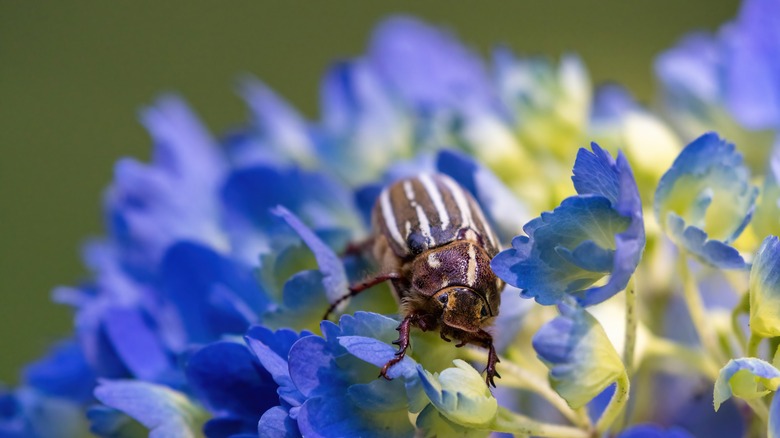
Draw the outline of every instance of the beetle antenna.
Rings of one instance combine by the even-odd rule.
[[[385,274],[381,274],[365,282],[349,287],[349,293],[339,298],[331,304],[325,313],[322,319],[327,320],[332,312],[343,302],[369,289],[374,286],[389,280],[400,279],[401,275],[398,273],[393,272]]]

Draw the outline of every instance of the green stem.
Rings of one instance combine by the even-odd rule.
[[[601,417],[596,424],[595,428],[597,436],[602,436],[619,416],[625,407],[629,398],[630,383],[628,375],[625,371],[618,379],[616,382],[616,387],[613,396]]]
[[[663,338],[651,337],[645,349],[645,357],[647,361],[656,358],[672,359],[681,362],[696,371],[705,376],[714,383],[717,379],[720,372],[719,366],[712,358],[705,356],[699,351],[693,350],[685,346]]]
[[[573,424],[579,427],[588,429],[592,426],[586,412],[578,412],[572,409],[561,396],[550,387],[547,379],[531,373],[525,369],[518,366],[515,363],[504,357],[499,357],[502,377],[500,381],[503,386],[526,390],[536,393],[553,406]],[[470,360],[482,362],[486,361],[486,354],[480,350],[471,348],[464,351],[466,357]]]
[[[690,316],[698,337],[705,351],[718,362],[726,362],[725,358],[721,357],[717,344],[717,340],[713,335],[713,331],[708,328],[704,306],[696,284],[690,273],[688,266],[687,253],[680,251],[678,262],[678,266],[683,286],[683,294]]]
[[[636,301],[636,289],[634,277],[631,277],[625,290],[626,300],[626,320],[623,357],[624,366],[629,377],[633,374],[634,357],[638,323],[638,319]]]
[[[530,436],[554,438],[590,438],[590,433],[586,430],[536,421],[528,417],[514,413],[503,408],[498,408],[500,409],[490,429],[494,431],[514,434],[526,437]]]
[[[762,421],[764,425],[768,425],[769,413],[767,406],[760,397],[759,399],[743,399],[744,402],[749,406],[756,416]]]
[[[763,338],[755,333],[751,333],[748,344],[747,349],[747,353],[748,357],[758,357],[758,349]]]
[[[748,341],[743,330],[738,317],[749,312],[749,292],[745,292],[742,297],[739,304],[734,308],[731,314],[731,319],[732,331],[736,337],[742,351],[746,351]]]

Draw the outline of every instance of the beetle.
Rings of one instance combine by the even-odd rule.
[[[397,181],[381,191],[372,211],[372,234],[361,247],[367,248],[380,269],[378,274],[364,282],[350,287],[350,293],[331,304],[323,320],[343,301],[385,281],[390,282],[403,318],[398,327],[399,337],[394,343],[400,347],[395,356],[383,366],[379,375],[389,380],[387,373],[391,367],[402,360],[408,347],[411,327],[417,327],[423,331],[438,330],[442,339],[449,342],[453,339],[459,341],[456,347],[472,344],[488,349],[486,383],[495,387],[494,377],[500,377],[496,370],[498,359],[491,334],[486,330],[493,322],[499,311],[500,295],[505,283],[491,271],[490,261],[500,250],[499,244],[481,209],[470,193],[448,176],[441,174],[423,174]]]

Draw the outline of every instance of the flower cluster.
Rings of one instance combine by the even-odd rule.
[[[649,111],[616,84],[593,89],[582,61],[570,54],[555,63],[498,49],[489,66],[448,33],[409,17],[390,18],[376,28],[365,56],[333,65],[322,81],[322,119],[309,122],[258,80],[246,79],[240,88],[252,115],[245,125],[217,139],[179,97],[165,95],[141,114],[155,146],[151,163],[121,159],[104,201],[108,233],[84,247],[84,261],[93,274],[84,284],[56,289],[53,299],[74,309],[74,332],[25,369],[20,387],[0,390],[0,437],[75,437],[88,433],[108,437],[205,437],[486,436],[492,433],[560,437],[619,436],[623,438],[780,435],[780,361],[775,340],[780,336],[780,133],[780,4],[775,0],[747,0],[736,20],[713,35],[694,34],[660,56],[656,65],[663,98],[660,112]],[[372,210],[383,188],[399,178],[434,173],[447,175],[473,197],[505,248],[492,259],[491,270],[506,284],[486,349],[449,343],[445,333],[412,329],[410,349],[398,355],[399,308],[386,284],[379,284],[357,295],[354,287],[380,270],[364,246],[382,230],[372,229]],[[491,391],[480,366],[495,359],[500,377]],[[332,306],[339,322],[321,319]]]

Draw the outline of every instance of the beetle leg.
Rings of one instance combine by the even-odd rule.
[[[447,342],[451,342],[451,339],[447,338],[444,332],[440,332],[440,338]]]
[[[496,370],[496,364],[500,361],[497,355],[494,345],[493,345],[492,340],[489,346],[488,359],[486,370],[486,383],[490,386],[496,387],[494,380],[494,377],[501,378],[500,374]]]
[[[496,387],[494,380],[494,378],[501,378],[500,374],[496,371],[496,364],[500,362],[493,342],[492,335],[484,330],[480,330],[478,333],[479,337],[473,340],[479,342],[484,347],[488,349],[488,357],[486,369],[486,383],[490,386]]]
[[[405,353],[409,345],[410,331],[411,325],[416,319],[416,315],[409,315],[400,323],[396,330],[399,331],[399,338],[392,343],[399,346],[399,350],[395,353],[395,357],[388,361],[381,369],[379,376],[389,380],[393,380],[387,374],[390,367],[401,361],[405,357]]]
[[[356,285],[349,287],[349,293],[341,297],[332,303],[331,304],[326,311],[322,319],[327,320],[330,315],[336,308],[340,304],[344,301],[359,294],[364,291],[374,286],[389,280],[398,279],[402,276],[398,273],[392,272],[385,274],[381,274],[372,279]]]

